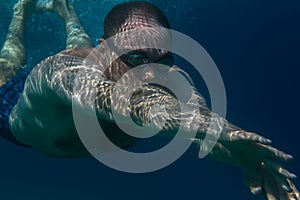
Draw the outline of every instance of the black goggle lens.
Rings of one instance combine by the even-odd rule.
[[[145,64],[150,63],[150,59],[145,55],[141,53],[134,52],[130,52],[121,56],[121,58],[126,64],[131,66],[133,67],[137,67],[137,66]],[[170,53],[165,56],[155,61],[153,61],[153,63],[157,63],[171,67],[174,63],[174,59],[173,57]]]
[[[161,64],[167,66],[168,66],[170,67],[174,65],[174,59],[172,55],[170,54],[167,55],[156,61],[154,62],[157,63]]]
[[[122,60],[126,62],[125,63],[130,65],[134,67],[141,65],[146,64],[150,62],[148,57],[142,54],[132,53],[127,53],[122,56]]]

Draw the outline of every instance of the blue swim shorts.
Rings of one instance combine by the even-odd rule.
[[[26,69],[21,72],[3,86],[0,89],[0,137],[1,137],[15,144],[23,146],[27,146],[18,141],[13,135],[9,128],[9,116],[14,106],[16,105],[20,95],[23,92],[24,88],[25,81],[27,77],[31,70],[32,69]]]

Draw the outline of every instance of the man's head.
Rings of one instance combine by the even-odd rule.
[[[169,66],[173,66],[173,58],[170,52],[166,50],[170,48],[171,40],[171,36],[169,30],[170,26],[166,17],[158,7],[146,2],[126,2],[115,6],[106,16],[104,22],[104,34],[103,38],[108,39],[109,47],[121,57],[117,60],[112,67],[112,71],[110,77],[112,73],[116,78],[116,74],[124,69],[130,69],[145,64],[154,63],[158,63]],[[146,77],[155,77],[156,75],[152,74],[150,71]],[[151,68],[156,70],[160,68],[157,67]],[[125,50],[127,53],[123,54]]]
[[[145,2],[128,2],[119,4],[112,8],[111,10],[107,15],[104,20],[104,38],[107,38],[113,36],[118,33],[126,31],[131,30],[138,27],[161,27],[169,29],[170,27],[169,23],[166,17],[161,10],[157,7],[149,3]]]

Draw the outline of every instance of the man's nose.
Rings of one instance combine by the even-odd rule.
[[[154,72],[152,71],[146,71],[143,76],[142,79],[143,81],[150,80],[154,79],[155,77]]]
[[[142,81],[146,81],[147,82],[151,81],[152,82],[156,82],[158,83],[163,81],[164,82],[165,82],[167,78],[167,74],[166,74],[161,71],[156,68],[158,68],[155,63],[153,63],[146,66],[143,69]]]

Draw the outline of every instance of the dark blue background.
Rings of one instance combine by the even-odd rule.
[[[275,146],[294,155],[294,160],[286,166],[300,176],[300,149],[299,145],[300,133],[299,101],[300,33],[300,5],[297,0],[242,0],[222,1],[218,0],[164,1],[152,1],[163,10],[168,17],[173,29],[180,31],[197,40],[210,54],[219,68],[226,87],[228,106],[227,120],[245,129],[253,131],[272,139]],[[41,199],[45,200],[52,199],[155,199],[261,199],[253,197],[243,183],[243,175],[240,169],[206,158],[201,160],[197,158],[198,149],[190,148],[188,152],[172,165],[162,170],[146,174],[129,174],[116,171],[106,167],[91,158],[67,159],[48,158],[32,149],[19,148],[0,139],[0,199],[28,199],[32,200]],[[27,23],[26,42],[28,50],[28,65],[32,66],[44,58],[63,49],[65,39],[63,22],[54,14],[33,15]],[[94,40],[102,35],[102,20],[111,7],[121,1],[97,1],[76,1],[76,8],[85,27]],[[12,2],[0,0],[0,43],[2,44],[11,18],[12,10]],[[204,88],[204,97],[209,98]],[[300,186],[298,179],[295,183]]]

